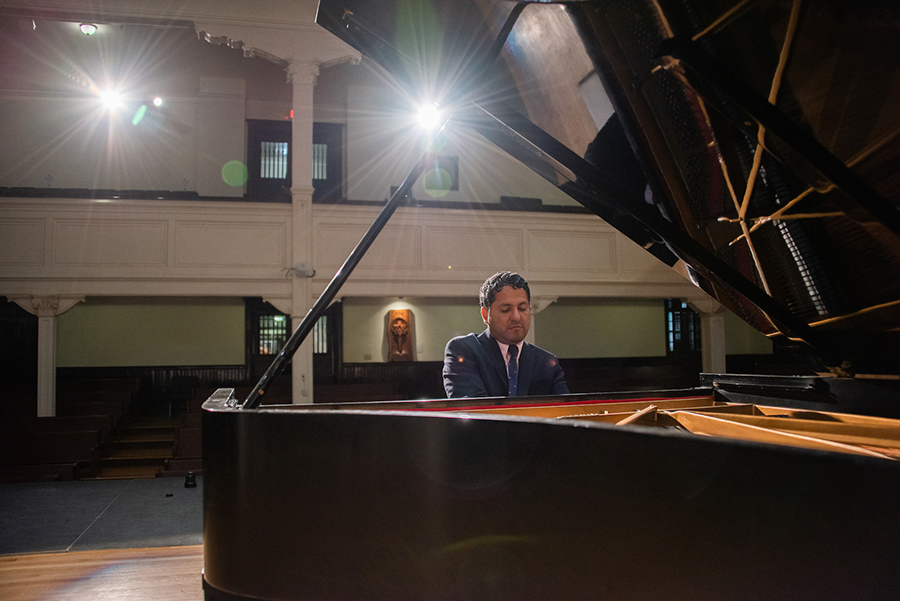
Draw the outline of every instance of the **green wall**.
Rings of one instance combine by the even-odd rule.
[[[60,367],[237,365],[245,362],[244,302],[240,299],[111,299],[91,298],[59,316],[57,328],[57,360]],[[572,300],[562,299],[533,317],[534,342],[563,358],[642,357],[665,356],[663,302],[657,299],[606,299]],[[386,320],[390,309],[410,309],[413,314],[414,342],[417,361],[443,361],[444,346],[451,337],[484,330],[476,299],[439,299],[383,297],[344,299],[344,362],[385,362],[387,357]],[[726,354],[771,354],[773,343],[730,312],[726,314]]]
[[[753,354],[771,354],[773,350],[773,343],[768,338],[730,311],[726,311],[725,316],[726,348],[726,355]]]
[[[237,365],[245,363],[244,302],[240,299],[110,299],[88,298],[87,302],[78,304],[57,318],[57,362],[60,367],[158,366]]]
[[[659,299],[562,299],[534,316],[532,326],[536,344],[563,358],[656,357],[666,356],[663,301]],[[366,362],[383,362],[387,360],[386,319],[391,309],[411,309],[413,314],[416,361],[442,361],[444,348],[450,338],[472,332],[479,333],[485,328],[476,299],[451,299],[443,300],[416,298],[351,298],[343,300],[344,338],[344,361],[349,363]],[[728,311],[725,320],[727,354],[768,354],[772,352],[772,343],[764,336]]]
[[[442,361],[445,344],[450,338],[472,332],[480,333],[485,327],[480,315],[477,299],[455,300],[441,300],[407,297],[380,298],[352,298],[343,300],[343,313],[344,337],[343,358],[345,362],[383,362],[387,360],[388,347],[385,331],[388,312],[395,309],[411,309],[413,316],[414,345],[417,361]]]
[[[536,344],[563,358],[653,357],[666,355],[663,300],[654,299],[594,299],[583,301],[563,299],[549,306],[534,317],[533,326]]]

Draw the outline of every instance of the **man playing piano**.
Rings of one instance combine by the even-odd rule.
[[[479,335],[471,334],[451,339],[446,346],[443,373],[445,391],[449,398],[466,397],[486,397],[567,394],[568,390],[562,370],[553,354],[524,341],[529,329],[531,316],[530,291],[527,281],[518,274],[506,271],[495,274],[486,280],[480,291],[481,314],[487,329]]]

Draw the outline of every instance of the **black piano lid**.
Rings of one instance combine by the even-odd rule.
[[[900,374],[900,76],[900,7],[889,1],[759,2],[638,0],[552,3],[499,0],[321,0],[316,21],[392,73],[413,97],[428,97],[453,111],[451,126],[460,122],[494,142],[668,264],[676,266],[706,292],[770,338],[797,351],[817,368],[841,374]],[[588,152],[599,128],[590,111],[608,100],[615,111]]]

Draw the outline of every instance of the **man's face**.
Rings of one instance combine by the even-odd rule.
[[[530,307],[525,289],[517,289],[510,286],[505,286],[496,293],[495,298],[489,309],[481,308],[482,317],[489,330],[492,337],[505,344],[517,344],[523,340],[528,332],[530,325]]]

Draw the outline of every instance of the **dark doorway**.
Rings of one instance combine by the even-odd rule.
[[[290,121],[248,120],[248,152],[247,156],[248,172],[248,197],[255,200],[290,202],[291,172],[291,145],[292,127]]]
[[[688,306],[686,302],[679,299],[668,299],[664,301],[665,313],[666,341],[667,355],[701,352],[701,326],[700,315]]]
[[[291,318],[260,298],[245,298],[246,348],[246,359],[251,382],[256,383],[273,362],[293,331]],[[331,384],[338,380],[342,358],[342,304],[338,302],[332,304],[319,319],[307,339],[313,346],[313,372],[314,384]],[[290,363],[283,377],[290,381]]]
[[[343,198],[343,125],[335,123],[314,123],[313,132],[313,184],[314,190],[313,201],[335,201]]]
[[[272,202],[291,202],[290,188],[292,184],[291,156],[292,125],[289,121],[248,120],[248,148],[247,153],[248,175],[248,199]],[[344,125],[337,123],[313,123],[312,179],[314,201],[336,201],[343,198],[343,137]]]
[[[278,311],[275,307],[259,298],[245,298],[246,359],[251,382],[256,383],[270,366],[289,337],[292,330],[290,316]],[[290,365],[284,370],[289,383]]]
[[[319,319],[312,334],[313,342],[313,369],[314,385],[338,383],[342,356],[342,305],[339,301],[329,306]]]

